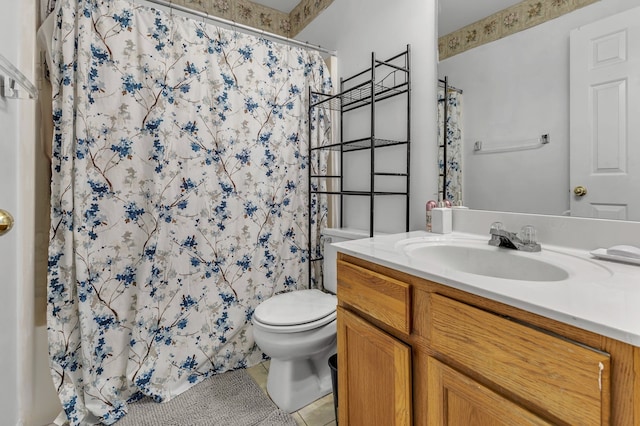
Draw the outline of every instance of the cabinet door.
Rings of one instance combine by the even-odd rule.
[[[411,348],[405,344],[377,328],[356,315],[338,306],[338,372],[339,400],[338,407],[339,425],[344,426],[376,426],[411,425]]]
[[[436,426],[440,425],[457,426],[537,425],[547,425],[551,424],[455,370],[433,358],[428,357],[428,424]]]
[[[529,410],[540,414],[561,424],[590,425],[610,425],[610,402],[611,364],[610,355],[519,322],[514,321],[437,294],[432,294],[429,310],[429,323],[431,327],[431,346],[433,350],[451,360],[451,365],[459,366],[477,379],[482,378],[483,383],[492,383],[491,387],[514,400],[526,401]]]

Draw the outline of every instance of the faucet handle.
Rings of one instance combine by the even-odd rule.
[[[530,225],[526,225],[521,228],[519,237],[523,244],[536,244],[537,242],[537,233],[536,228]]]
[[[500,222],[493,222],[490,227],[490,234],[491,232],[492,231],[503,231],[504,229],[504,225]]]

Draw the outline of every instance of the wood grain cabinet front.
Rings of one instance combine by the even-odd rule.
[[[464,370],[470,375],[500,390],[502,394],[516,401],[528,410],[534,411],[554,424],[568,424],[591,425],[609,424],[610,380],[610,358],[608,354],[531,327],[437,294],[432,294],[430,308],[431,346],[437,355]]]
[[[504,304],[344,254],[338,254],[338,344],[339,426],[438,425],[591,425],[640,426],[640,348]]]
[[[411,379],[411,347],[377,328],[351,312],[338,307],[338,381],[340,385],[338,411],[340,426],[406,426],[411,425],[412,390]]]
[[[428,357],[428,392],[429,396],[428,413],[428,425],[469,426],[526,425],[551,425],[551,424],[513,402],[432,357]]]
[[[362,313],[368,315],[405,334],[409,334],[411,330],[411,301],[410,297],[411,291],[409,284],[358,266],[338,260],[338,299],[345,303],[350,305]]]

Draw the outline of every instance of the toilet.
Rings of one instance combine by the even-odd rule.
[[[255,342],[262,351],[271,358],[267,382],[267,390],[272,400],[283,410],[291,413],[326,395],[332,391],[331,374],[328,364],[329,357],[336,353],[336,325],[337,285],[336,266],[337,250],[331,243],[369,237],[368,232],[344,228],[327,228],[322,233],[324,240],[324,252],[323,277],[325,292],[317,289],[299,290],[276,295],[258,305],[254,312],[252,320]]]

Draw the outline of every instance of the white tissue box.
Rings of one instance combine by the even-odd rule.
[[[451,208],[435,208],[431,210],[432,218],[432,233],[446,234],[452,232],[452,213]]]

